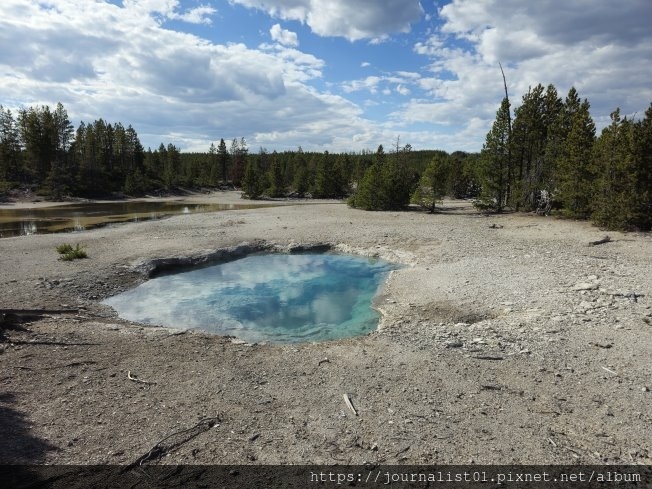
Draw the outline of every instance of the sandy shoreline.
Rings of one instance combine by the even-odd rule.
[[[579,463],[652,464],[651,358],[652,354],[652,237],[648,234],[609,233],[614,241],[595,247],[587,245],[606,234],[589,224],[523,215],[481,216],[463,201],[450,201],[444,213],[432,215],[419,212],[368,213],[330,202],[190,215],[62,235],[43,235],[0,239],[0,308],[74,308],[78,313],[49,316],[25,325],[26,331],[6,331],[9,341],[0,344],[2,370],[0,431],[9,434],[0,445],[0,463],[37,463],[124,464],[133,462],[169,434],[195,426],[203,418],[214,418],[218,424],[166,452],[162,463],[228,464],[319,463]],[[146,327],[121,321],[99,301],[145,279],[134,267],[148,259],[193,255],[253,242],[287,246],[327,243],[342,251],[378,256],[407,265],[392,274],[378,302],[384,314],[380,329],[369,336],[320,344],[250,345],[201,333]],[[84,243],[90,259],[58,262],[55,247],[63,242]],[[242,204],[237,191],[189,198]],[[348,395],[360,414],[355,417],[343,402],[343,393]]]

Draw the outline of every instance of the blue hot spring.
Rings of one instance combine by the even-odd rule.
[[[116,310],[121,318],[142,323],[186,329],[199,329],[222,335],[231,335],[249,342],[281,343],[323,341],[367,334],[377,327],[379,314],[372,306],[379,287],[396,265],[382,260],[335,254],[255,254],[234,261],[154,278],[130,290],[103,301]]]

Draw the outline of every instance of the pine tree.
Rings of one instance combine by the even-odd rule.
[[[596,190],[595,197],[592,203],[593,210],[592,217],[597,224],[612,228],[625,229],[628,218],[629,197],[628,193],[634,190],[635,176],[630,170],[632,165],[633,151],[632,142],[633,126],[626,118],[621,120],[619,107],[611,115],[611,124],[603,130],[600,136],[596,141],[594,149],[596,166]]]
[[[510,204],[517,210],[524,208],[531,210],[535,204],[535,193],[540,183],[540,175],[547,128],[544,121],[544,87],[540,84],[533,89],[529,89],[523,97],[521,106],[515,109],[512,137],[512,153],[515,165],[514,185]]]
[[[646,113],[646,118],[642,121],[635,123],[627,118],[621,119],[619,108],[611,114],[611,124],[603,130],[595,145],[595,157],[597,170],[596,189],[592,218],[596,224],[612,229],[629,230],[649,230],[652,226],[652,157],[650,153],[652,149],[652,133],[649,132],[652,127],[652,105]]]
[[[303,198],[310,188],[309,173],[307,166],[305,165],[298,165],[294,173],[294,179],[292,185],[298,197]]]
[[[54,152],[49,171],[46,180],[46,184],[52,196],[56,199],[60,199],[63,195],[72,194],[74,190],[75,177],[77,170],[74,165],[74,160],[69,154],[69,150],[73,139],[74,129],[68,117],[67,112],[61,103],[58,103],[56,108],[52,115],[52,135],[54,138]]]
[[[418,185],[411,198],[411,202],[427,209],[433,214],[436,208],[436,204],[442,200],[446,193],[448,188],[450,172],[450,163],[447,155],[443,154],[434,157],[422,175]]]
[[[269,174],[268,179],[270,183],[269,196],[273,198],[283,197],[285,194],[285,185],[283,177],[283,173],[281,165],[277,154],[273,153],[272,162],[269,170]]]
[[[231,164],[230,173],[230,179],[234,186],[238,187],[241,185],[247,162],[248,148],[244,137],[239,140],[233,138],[230,149]]]
[[[18,182],[22,177],[22,166],[18,126],[10,110],[3,108],[0,104],[0,187],[5,181],[7,188],[10,182]]]
[[[386,163],[386,157],[383,146],[379,144],[375,157],[375,162],[365,170],[364,175],[360,181],[356,192],[348,202],[351,206],[365,210],[384,210],[386,207],[383,179],[383,169]]]
[[[219,166],[221,170],[222,185],[227,185],[228,181],[228,177],[229,163],[230,159],[229,154],[227,150],[226,144],[223,138],[221,138],[217,150],[217,155]]]
[[[406,170],[406,160],[411,148],[409,144],[401,149],[397,138],[396,149],[393,158],[387,158],[382,168],[382,185],[381,190],[383,197],[383,210],[400,209],[410,203],[411,183]]]
[[[313,196],[317,198],[340,198],[344,195],[343,188],[342,166],[337,161],[333,162],[333,158],[327,150],[318,161],[315,175]]]
[[[243,197],[251,199],[258,199],[262,193],[260,182],[260,174],[257,163],[252,156],[249,160],[245,169],[242,183]]]
[[[491,129],[487,135],[486,140],[481,153],[482,157],[480,171],[480,177],[482,188],[480,199],[480,206],[491,208],[498,212],[502,211],[506,205],[509,184],[510,152],[509,146],[510,142],[510,131],[511,121],[509,100],[506,96],[502,102]]]
[[[217,152],[217,148],[212,141],[209,148],[208,157],[208,169],[207,173],[208,175],[206,179],[208,185],[216,185],[218,178],[218,171]]]
[[[304,197],[310,188],[311,186],[311,176],[305,154],[300,146],[298,150],[292,157],[292,166],[294,167],[293,174],[292,186],[298,197]]]
[[[636,162],[637,174],[635,195],[638,197],[636,206],[632,213],[632,226],[641,230],[648,231],[652,229],[652,102],[645,113],[645,118],[636,125],[635,129],[634,152],[634,157]]]
[[[165,186],[168,190],[179,183],[180,161],[180,157],[179,150],[173,144],[169,143],[166,149],[164,147],[162,152],[160,147],[158,151],[165,155],[164,161],[163,182]]]
[[[564,154],[559,163],[557,171],[558,179],[558,188],[556,198],[560,200],[563,206],[563,214],[569,217],[584,219],[590,217],[593,195],[595,174],[592,154],[595,137],[595,126],[589,112],[590,105],[586,99],[575,109],[574,99],[567,113],[571,115],[570,124],[570,130],[563,149]]]

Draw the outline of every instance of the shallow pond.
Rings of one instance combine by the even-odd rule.
[[[122,318],[143,323],[185,329],[195,328],[223,335],[232,335],[250,342],[265,342],[282,343],[320,341],[367,334],[377,328],[379,313],[371,306],[379,287],[396,265],[376,259],[334,254],[256,254],[234,261],[152,279],[135,288],[103,301],[115,309]]]
[[[135,222],[162,218],[180,214],[211,212],[226,210],[258,208],[263,206],[256,204],[190,204],[181,202],[169,201],[162,202],[134,201],[127,202],[89,203],[71,204],[31,209],[22,209],[0,208],[0,238],[14,236],[84,230],[116,223],[127,222]]]

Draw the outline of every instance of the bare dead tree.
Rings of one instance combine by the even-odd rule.
[[[512,134],[512,125],[511,108],[510,108],[508,120],[508,139],[507,143],[508,155],[508,159],[507,163],[508,169],[508,176],[505,195],[506,202],[511,196],[511,185],[513,178],[513,173],[511,152],[512,150],[511,144]],[[499,61],[499,65],[503,79],[504,85],[505,94],[505,98],[509,105],[509,100],[508,91],[507,87],[505,74],[501,63]]]

